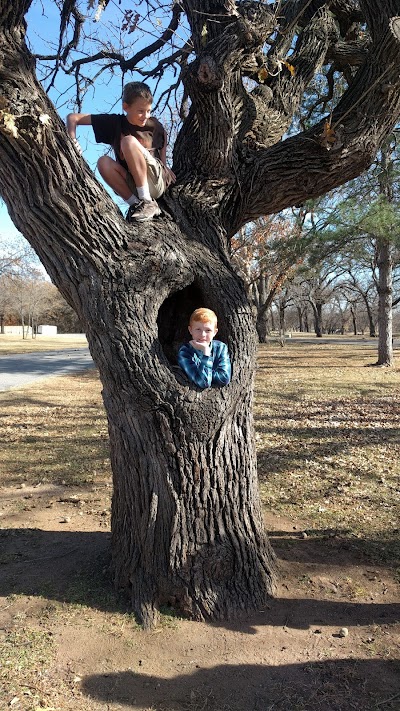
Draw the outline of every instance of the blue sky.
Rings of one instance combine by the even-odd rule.
[[[151,19],[153,26],[147,21],[142,26],[152,32],[151,38],[139,28],[132,33],[119,31],[124,10],[132,8],[132,3],[127,0],[111,0],[106,11],[97,23],[90,19],[85,31],[88,35],[97,31],[103,31],[109,42],[113,42],[117,46],[122,41],[125,45],[125,56],[129,57],[142,47],[155,39],[155,35],[159,33],[169,20],[168,16],[162,17],[161,10],[158,17],[156,12]],[[34,0],[27,16],[28,28],[28,42],[32,51],[36,53],[51,54],[55,52],[60,18],[59,11],[54,0]],[[122,81],[120,73],[116,71],[112,78],[108,75],[96,82],[95,89],[89,89],[83,103],[82,112],[92,113],[109,112],[122,112],[121,99]],[[56,83],[56,87],[48,93],[63,121],[71,111],[76,110],[73,102],[74,92],[73,80],[60,73]],[[83,156],[100,180],[96,167],[98,157],[104,153],[104,146],[95,143],[91,127],[78,127],[77,136],[83,150]],[[7,239],[19,234],[10,219],[6,207],[0,197],[0,236]],[[144,80],[139,74],[133,73],[125,76],[125,81]],[[125,203],[119,202],[117,197],[112,193],[113,199],[124,209]],[[91,54],[99,49],[88,45],[87,49]],[[154,81],[148,80],[149,86],[154,91],[155,86]],[[88,2],[82,2],[82,11],[86,11]],[[135,11],[141,11],[140,3],[135,3]],[[91,14],[93,18],[97,8],[97,1]],[[49,40],[53,40],[53,47],[49,46]]]

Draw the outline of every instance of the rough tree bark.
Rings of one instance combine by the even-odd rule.
[[[323,305],[320,301],[315,302],[311,300],[308,300],[312,307],[314,319],[314,329],[316,337],[321,338],[323,333],[323,329],[322,312]]]
[[[15,225],[34,247],[55,284],[76,311],[86,331],[92,356],[99,370],[109,427],[114,486],[112,505],[112,566],[115,585],[130,592],[133,607],[147,627],[155,622],[159,603],[170,602],[196,619],[224,618],[261,607],[274,589],[274,557],[263,528],[258,495],[252,421],[252,386],[256,341],[251,311],[245,291],[230,264],[229,238],[248,221],[323,194],[365,170],[400,113],[399,76],[400,44],[389,21],[399,14],[399,0],[362,0],[359,7],[353,0],[284,2],[277,18],[272,5],[226,0],[181,0],[192,35],[194,58],[182,63],[183,81],[192,103],[175,145],[173,166],[179,180],[163,201],[163,219],[138,227],[126,224],[117,208],[69,142],[62,122],[35,77],[35,63],[25,43],[25,17],[32,0],[0,0],[0,190]],[[349,86],[332,115],[332,133],[327,143],[323,120],[305,132],[281,141],[299,105],[305,87],[353,22],[366,21],[371,37],[368,47],[359,47]],[[233,363],[233,381],[228,387],[200,392],[186,382],[175,365],[176,347],[183,340],[190,311],[203,304],[219,312],[219,336],[228,343]],[[279,23],[281,29],[265,60],[260,51]],[[243,74],[260,84],[253,94],[244,88]],[[262,85],[257,79],[262,62],[268,67],[268,78]],[[296,45],[287,67],[283,62],[293,41]]]
[[[378,295],[378,359],[376,365],[390,367],[394,365],[393,340],[393,247],[390,234],[376,236],[376,263],[378,270],[378,279],[376,284]],[[390,206],[393,202],[393,179],[391,172],[390,150],[388,145],[385,145],[382,151],[380,163],[381,167],[379,180],[380,186],[380,193]]]
[[[378,297],[378,330],[379,334],[378,343],[378,359],[376,365],[391,367],[394,363],[393,346],[392,308],[393,296],[393,277],[392,248],[388,240],[386,241],[381,239],[377,241],[377,253],[378,281],[377,285]]]

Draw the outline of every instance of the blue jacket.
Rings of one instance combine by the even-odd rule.
[[[225,343],[214,340],[211,345],[211,353],[208,357],[200,351],[194,348],[188,343],[181,346],[178,353],[178,364],[183,369],[186,374],[198,387],[203,388],[214,386],[222,386],[228,384],[231,378],[231,365],[227,347]]]

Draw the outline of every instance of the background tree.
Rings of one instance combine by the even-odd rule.
[[[51,308],[51,302],[55,295],[55,287],[45,280],[42,274],[36,269],[31,267],[29,270],[25,267],[23,275],[8,276],[7,282],[8,298],[8,314],[19,322],[22,328],[22,335],[24,339],[30,333],[33,338],[37,332],[37,327],[40,321],[47,320],[47,316]]]
[[[248,296],[254,306],[256,318],[256,326],[259,342],[265,343],[268,331],[268,312],[276,294],[280,291],[287,280],[293,277],[308,244],[306,236],[302,234],[303,227],[307,212],[302,209],[288,214],[283,214],[260,219],[242,228],[232,240],[232,254],[233,262],[244,281]]]
[[[12,292],[14,284],[14,280],[23,279],[34,263],[38,263],[37,256],[27,241],[18,235],[7,239],[0,235],[0,333],[4,335],[4,328],[5,320],[12,308]]]
[[[252,420],[252,383],[256,346],[251,307],[231,262],[230,239],[244,224],[323,194],[366,170],[400,113],[398,0],[331,0],[290,0],[273,5],[248,1],[184,0],[172,4],[170,24],[152,44],[129,54],[98,42],[94,34],[84,33],[83,5],[74,0],[49,4],[60,9],[60,37],[55,40],[56,51],[46,55],[42,77],[53,87],[63,69],[76,78],[76,87],[85,89],[107,70],[159,78],[166,67],[175,66],[183,85],[182,123],[174,147],[174,170],[179,180],[162,202],[164,213],[160,221],[136,227],[124,223],[121,213],[70,143],[62,121],[35,75],[35,61],[26,43],[26,17],[32,0],[0,0],[0,190],[15,225],[35,248],[55,284],[80,317],[100,374],[109,426],[114,486],[112,505],[112,568],[115,585],[129,591],[133,607],[146,625],[154,623],[160,602],[169,601],[196,618],[223,618],[261,607],[274,588],[274,559],[263,528],[257,489]],[[189,312],[201,304],[218,311],[220,335],[228,344],[233,364],[233,382],[226,388],[199,392],[185,381],[174,364],[176,348],[186,331]],[[308,127],[283,140],[298,112],[306,88],[317,73],[330,66],[343,82],[323,119],[310,117]],[[102,0],[97,9],[104,23],[109,12],[115,25],[114,5]],[[91,35],[97,42],[92,53],[79,43]],[[119,7],[124,22],[133,8],[125,3]],[[130,15],[128,25],[135,28],[138,22]]]
[[[392,331],[393,283],[396,268],[399,264],[399,241],[400,225],[398,215],[399,198],[398,185],[398,170],[396,166],[397,151],[396,141],[387,139],[370,172],[353,182],[332,207],[325,226],[311,250],[310,259],[312,263],[322,263],[325,259],[335,257],[336,262],[345,270],[347,276],[341,279],[341,284],[354,294],[358,293],[363,300],[369,319],[370,336],[375,338],[376,332],[372,303],[376,298],[378,306],[378,358],[377,365],[388,365],[393,365]]]

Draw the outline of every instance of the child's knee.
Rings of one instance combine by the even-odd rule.
[[[107,171],[107,168],[109,165],[110,158],[107,156],[102,156],[98,159],[97,163],[97,167],[99,171],[101,174],[105,171]]]
[[[121,139],[121,148],[123,152],[126,152],[127,150],[132,151],[130,152],[135,151],[135,152],[140,150],[140,144],[138,140],[133,136],[131,135],[126,135],[128,136],[123,136]]]

